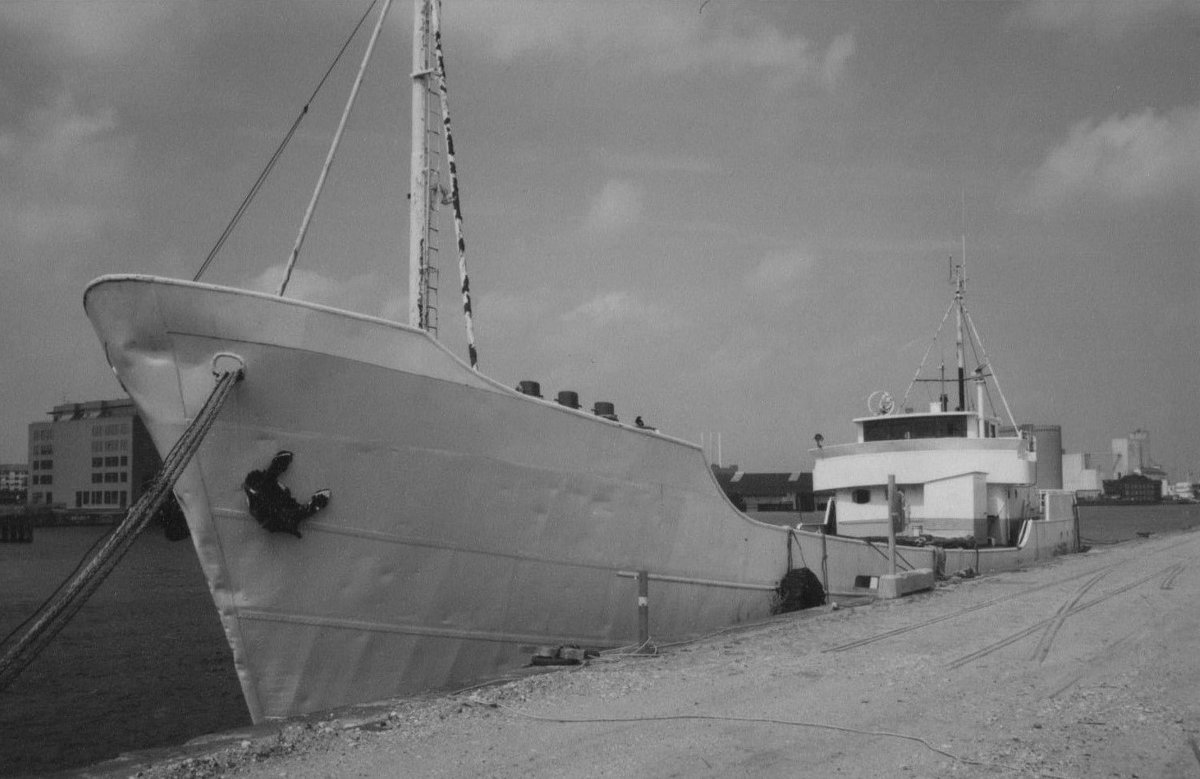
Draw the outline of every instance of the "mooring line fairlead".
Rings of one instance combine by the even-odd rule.
[[[26,624],[33,623],[0,660],[0,691],[6,689],[71,619],[115,567],[153,517],[194,455],[235,385],[244,376],[238,360],[238,366],[213,372],[217,377],[216,384],[204,405],[167,455],[151,486],[142,495],[88,563],[73,576]]]

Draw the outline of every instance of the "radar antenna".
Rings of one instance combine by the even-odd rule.
[[[889,392],[878,390],[870,394],[867,400],[867,405],[869,412],[873,415],[881,416],[892,414],[896,408],[894,397]]]

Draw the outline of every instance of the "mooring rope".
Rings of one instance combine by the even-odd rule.
[[[58,595],[43,605],[32,624],[16,643],[0,660],[0,692],[9,687],[26,667],[72,618],[119,562],[162,504],[203,440],[235,385],[242,377],[242,370],[220,372],[214,388],[200,411],[167,455],[155,479],[88,563],[74,575]]]

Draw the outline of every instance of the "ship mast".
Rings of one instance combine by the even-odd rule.
[[[431,199],[428,142],[428,118],[431,97],[428,80],[433,73],[429,43],[431,27],[430,0],[415,0],[414,7],[412,59],[412,124],[411,181],[410,185],[409,324],[424,330],[429,330],[430,297],[429,282],[429,241]]]
[[[441,39],[440,0],[415,0],[413,34],[412,109],[412,147],[410,203],[409,323],[436,336],[438,325],[437,319],[438,229],[432,218],[439,205],[451,207],[457,248],[461,298],[470,368],[479,371],[478,354],[475,342],[472,301],[466,263],[463,215],[453,138],[450,121],[445,63]],[[436,102],[440,112],[440,128],[430,128],[430,113]],[[449,179],[448,191],[441,183],[443,151]],[[435,135],[442,144],[437,150],[429,148],[430,135]]]

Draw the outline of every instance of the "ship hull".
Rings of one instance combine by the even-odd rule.
[[[719,491],[697,446],[516,393],[475,373],[420,330],[300,302],[224,288],[143,277],[106,277],[89,286],[84,302],[119,380],[136,403],[160,453],[172,446],[212,390],[214,357],[230,353],[245,364],[245,375],[175,489],[231,646],[249,707],[256,720],[466,683],[525,662],[538,645],[571,644],[602,649],[637,641],[637,571],[652,573],[651,632],[656,641],[677,638],[769,614],[773,589],[786,570],[786,533],[738,514]],[[318,489],[332,490],[330,507],[301,525],[302,538],[264,531],[248,514],[241,481],[285,448],[295,457],[282,482],[301,498]]]
[[[638,571],[649,574],[649,638],[661,644],[770,615],[778,583],[790,566],[817,570],[829,592],[846,592],[887,570],[887,559],[871,543],[762,524],[735,510],[718,486],[699,446],[515,392],[475,372],[419,329],[262,293],[144,276],[105,276],[88,285],[84,302],[111,366],[136,405],[161,454],[171,449],[214,388],[214,364],[244,364],[245,374],[174,488],[226,634],[251,717],[257,721],[472,683],[526,663],[538,646],[571,644],[598,649],[635,644],[639,637]],[[329,488],[330,506],[301,524],[302,538],[266,531],[249,515],[241,483],[282,449],[295,455],[281,481],[299,497]],[[981,554],[905,549],[899,568],[1006,570],[1053,555],[1075,541],[1071,522],[1037,522],[1018,548]]]

